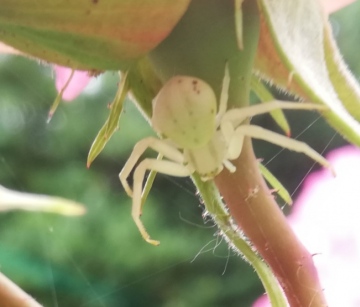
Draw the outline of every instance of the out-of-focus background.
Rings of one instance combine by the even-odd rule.
[[[119,183],[118,175],[135,143],[152,132],[131,101],[127,101],[118,132],[90,168],[86,169],[86,157],[93,140],[108,115],[107,105],[114,97],[118,80],[117,73],[107,73],[93,80],[86,90],[73,102],[61,105],[50,123],[46,124],[47,113],[56,95],[52,68],[21,57],[0,55],[0,184],[15,190],[63,196],[86,204],[88,213],[83,217],[71,218],[42,213],[13,212],[0,214],[0,270],[46,306],[63,307],[163,306],[170,307],[194,306],[199,307],[229,306],[248,307],[264,291],[251,268],[223,242],[212,222],[202,218],[203,208],[190,179],[181,179],[158,174],[144,209],[143,221],[152,237],[161,241],[160,247],[151,246],[143,241],[130,216],[131,203]],[[314,163],[303,155],[285,151],[263,142],[255,142],[256,153],[278,177],[295,197],[301,189],[299,185]],[[335,34],[345,59],[356,76],[360,76],[359,46],[360,38],[360,1],[331,16]],[[346,143],[314,112],[287,113],[293,134],[321,153]],[[252,122],[279,132],[269,115],[254,118]],[[279,206],[285,205],[279,200]]]

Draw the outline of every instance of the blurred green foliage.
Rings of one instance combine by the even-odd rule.
[[[52,71],[49,66],[19,57],[0,56],[0,183],[6,187],[22,191],[55,195],[73,199],[86,204],[88,212],[84,217],[71,218],[41,213],[13,212],[0,214],[0,269],[45,306],[63,307],[82,306],[86,307],[145,306],[183,307],[249,306],[262,291],[261,285],[249,266],[224,243],[210,220],[202,218],[203,207],[190,180],[158,175],[144,209],[144,223],[152,237],[161,241],[160,247],[151,246],[143,241],[130,216],[131,203],[120,185],[118,175],[134,144],[143,137],[153,133],[132,103],[127,100],[118,131],[90,169],[86,169],[86,156],[93,140],[108,115],[107,104],[112,101],[118,81],[116,73],[107,73],[93,81],[92,87],[71,103],[61,105],[50,123],[46,124],[47,112],[56,95]],[[256,153],[288,188],[293,193],[314,163],[302,155],[285,151],[276,156],[280,148],[261,142],[255,142]],[[301,133],[299,139],[306,142],[320,152],[342,145],[344,141],[332,131],[314,112],[291,112],[287,114],[294,137]],[[360,41],[360,28],[354,24],[360,8],[358,3],[332,17],[341,47],[355,75],[360,75],[357,46]],[[254,123],[280,132],[269,116],[265,115],[254,119]]]
[[[86,169],[86,157],[92,141],[108,114],[107,104],[113,99],[118,81],[116,73],[109,73],[95,81],[93,88],[100,87],[100,91],[90,94],[85,93],[74,102],[61,105],[50,124],[46,124],[47,112],[56,94],[51,68],[20,57],[2,57],[0,75],[0,182],[7,187],[24,191],[57,195],[73,199],[85,203],[89,211],[84,217],[70,218],[40,213],[13,212],[0,215],[0,263],[2,271],[46,306],[219,306],[224,305],[237,306],[239,301],[249,305],[261,290],[252,269],[222,243],[214,249],[221,240],[210,220],[205,226],[201,216],[203,211],[190,179],[179,180],[159,175],[144,209],[144,222],[153,237],[162,240],[159,247],[152,246],[143,241],[130,216],[131,202],[122,189],[117,175],[136,141],[152,133],[147,123],[140,115],[131,102],[127,101],[118,132],[90,168]],[[196,256],[206,244],[203,254]]]

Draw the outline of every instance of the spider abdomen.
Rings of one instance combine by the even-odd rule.
[[[215,132],[216,126],[215,117],[216,119],[216,108],[217,104],[215,94],[211,87],[205,82],[195,77],[181,76],[174,76],[163,87],[153,101],[153,110],[152,125],[157,132],[170,139],[177,145],[182,148],[198,148],[203,146],[209,142]]]

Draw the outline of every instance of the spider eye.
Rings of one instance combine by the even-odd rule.
[[[178,145],[183,148],[193,148],[200,147],[207,143],[213,135],[216,127],[215,121],[216,111],[216,96],[210,85],[200,79],[186,76],[175,76],[166,83],[155,98],[153,102],[153,110],[152,125],[156,131],[167,136]]]

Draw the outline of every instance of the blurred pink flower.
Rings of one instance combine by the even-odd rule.
[[[271,307],[269,300],[266,294],[265,294],[261,296],[255,301],[255,303],[251,306],[254,307]]]
[[[328,304],[333,307],[360,307],[360,187],[359,183],[360,165],[360,150],[351,146],[347,146],[331,152],[327,157],[334,167],[337,173],[336,179],[326,170],[319,171],[310,175],[304,183],[303,190],[295,203],[293,211],[288,219],[295,232],[303,243],[314,256],[315,262]],[[262,296],[253,306],[260,307],[271,306],[266,297]]]
[[[90,81],[91,79],[87,71],[75,71],[73,76],[70,82],[64,91],[62,98],[63,100],[70,101],[76,98],[84,89]],[[56,65],[55,64],[56,80],[56,88],[59,93],[68,81],[72,73],[72,69]]]
[[[73,76],[69,84],[65,90],[62,97],[63,100],[70,101],[74,99],[82,92],[89,82],[90,82],[91,78],[86,71],[75,71]],[[54,65],[56,76],[56,88],[59,93],[67,82],[71,74],[72,69],[56,65]],[[0,43],[0,53],[6,54],[23,55],[21,52],[1,42]]]
[[[330,14],[352,3],[356,1],[354,0],[321,0],[326,12],[329,14]]]

